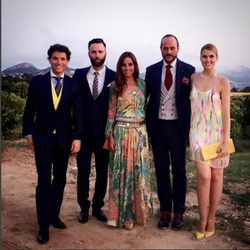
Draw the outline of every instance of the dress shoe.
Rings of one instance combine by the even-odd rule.
[[[66,227],[65,223],[60,220],[60,218],[55,219],[57,220],[52,221],[51,225],[58,229],[66,229]]]
[[[195,233],[195,237],[197,240],[201,240],[201,239],[205,238],[205,232],[201,232],[197,231]]]
[[[86,223],[87,222],[89,218],[89,214],[88,211],[84,211],[82,209],[78,217],[78,221],[81,223]]]
[[[206,231],[205,234],[205,238],[208,238],[214,236],[215,232],[216,231],[213,231],[209,232],[211,231]]]
[[[49,230],[47,229],[39,229],[39,231],[37,237],[37,242],[41,244],[45,244],[44,243],[48,242],[49,238]]]
[[[167,229],[169,226],[169,224],[171,220],[171,213],[169,212],[161,212],[161,216],[157,226],[158,226],[159,229]]]
[[[176,230],[180,230],[183,226],[184,225],[183,222],[183,214],[179,213],[175,213],[173,222],[172,223],[172,229]]]
[[[104,214],[102,210],[96,210],[98,211],[94,210],[92,212],[93,217],[94,216],[99,220],[105,222],[107,222],[107,218],[105,214]]]
[[[210,229],[209,231],[206,230],[205,234],[205,238],[208,238],[214,236],[215,232],[215,219],[210,220],[212,219],[208,220],[207,227],[207,228],[211,228]]]
[[[129,219],[126,219],[124,222],[124,228],[128,230],[132,230],[133,228],[133,221]]]

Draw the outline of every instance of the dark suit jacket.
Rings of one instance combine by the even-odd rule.
[[[99,95],[96,100],[94,100],[87,80],[87,74],[91,67],[81,69],[77,69],[74,74],[73,79],[77,80],[80,86],[81,93],[82,97],[83,113],[83,139],[89,141],[93,140],[93,134],[96,139],[100,140],[100,143],[103,143],[105,138],[105,129],[107,120],[109,100],[109,90],[110,84],[115,78],[115,72],[106,67],[106,71],[103,89]]]
[[[181,61],[177,58],[176,73],[176,80],[175,84],[176,90],[176,104],[178,119],[178,123],[180,128],[184,135],[188,138],[188,136],[190,125],[190,118],[191,114],[190,101],[191,81],[190,76],[195,72],[195,68],[193,66]],[[161,78],[162,74],[163,60],[150,66],[146,69],[146,74],[145,79],[147,92],[147,96],[149,96],[149,99],[146,111],[146,119],[148,132],[150,136],[157,132],[157,124],[159,111],[161,91]],[[183,83],[183,77],[190,79],[189,80],[188,84]]]
[[[52,136],[54,130],[56,130],[59,145],[70,146],[73,139],[80,139],[82,132],[82,111],[78,83],[68,76],[66,74],[63,81],[63,86],[62,95],[57,110],[54,109],[51,87],[51,80],[50,73],[33,77],[29,86],[28,95],[23,117],[23,136],[32,135],[33,139],[34,145],[45,145],[50,142],[51,134]]]

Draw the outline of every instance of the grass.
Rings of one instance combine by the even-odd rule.
[[[225,169],[225,175],[228,179],[232,181],[236,179],[242,178],[245,179],[250,176],[250,150],[246,152],[232,154],[230,159],[230,163],[229,167]]]

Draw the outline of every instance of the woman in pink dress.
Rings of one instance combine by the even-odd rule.
[[[201,48],[200,57],[201,63],[203,67],[203,71],[192,75],[191,107],[190,149],[191,158],[195,163],[197,167],[197,193],[200,216],[200,220],[198,228],[196,232],[196,238],[200,239],[213,236],[215,232],[215,221],[216,213],[222,193],[223,183],[223,176],[224,168],[228,166],[229,162],[228,145],[230,137],[230,85],[229,80],[216,73],[216,64],[218,60],[218,52],[216,47],[212,44],[206,44]],[[218,150],[218,158],[207,161],[202,160],[200,152],[200,147],[219,141],[223,141]]]

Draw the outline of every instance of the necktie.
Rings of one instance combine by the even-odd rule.
[[[95,100],[98,96],[98,72],[94,72],[95,77],[94,78],[92,92],[93,90],[92,95],[93,93],[93,97]]]
[[[52,78],[56,79],[56,83],[55,90],[58,97],[62,86],[61,79],[62,81],[62,77],[54,77]]]
[[[167,64],[166,69],[166,71],[165,82],[164,82],[167,89],[168,90],[169,90],[172,84],[172,74],[170,68],[173,67],[169,64]]]

